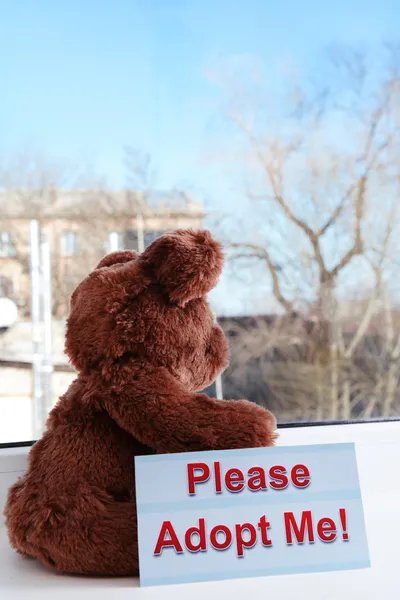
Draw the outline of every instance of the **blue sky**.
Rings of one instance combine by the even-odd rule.
[[[393,38],[400,29],[400,0],[338,0],[334,2],[307,0],[155,0],[0,0],[0,152],[5,155],[30,143],[50,156],[61,156],[94,164],[115,185],[124,184],[123,145],[128,144],[150,152],[159,173],[161,186],[186,185],[198,192],[206,191],[208,205],[217,209],[224,189],[230,185],[222,176],[217,180],[207,180],[201,159],[207,153],[219,122],[221,103],[220,92],[206,74],[218,65],[233,69],[241,65],[263,63],[278,77],[286,61],[296,60],[300,67],[311,65],[329,43],[378,42],[384,38]]]
[[[333,2],[310,0],[284,0],[278,3],[267,0],[68,0],[1,0],[0,37],[0,147],[4,152],[31,142],[50,154],[84,158],[93,162],[116,183],[122,180],[122,146],[127,143],[148,150],[153,156],[163,183],[169,184],[202,180],[198,157],[203,154],[218,117],[219,107],[219,91],[207,78],[207,72],[223,61],[231,66],[242,61],[259,61],[276,67],[283,60],[295,58],[302,65],[314,59],[329,42],[374,42],[400,31],[400,2],[396,0],[337,0]]]

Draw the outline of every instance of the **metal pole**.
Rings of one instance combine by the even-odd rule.
[[[216,396],[217,399],[222,400],[223,396],[222,375],[220,373],[215,380]],[[213,314],[216,325],[218,322],[217,316],[215,312],[213,310]]]
[[[42,428],[42,411],[43,397],[41,375],[41,364],[42,360],[41,351],[41,325],[40,302],[40,226],[37,220],[30,221],[30,269],[31,295],[32,345],[33,343],[32,353],[32,401],[33,405],[32,410],[32,431],[34,439],[40,436]]]
[[[143,217],[140,213],[137,216],[137,224],[138,244],[138,252],[141,253],[143,252],[145,248],[144,237],[144,228]]]
[[[223,395],[222,378],[221,374],[219,374],[216,379],[215,383],[216,389],[216,398],[220,400],[224,399],[223,398]]]
[[[41,258],[42,268],[41,272],[42,278],[43,317],[44,335],[42,372],[43,392],[42,415],[42,424],[44,424],[50,411],[53,406],[52,383],[53,366],[52,345],[52,282],[51,253],[50,246],[47,235],[43,233],[41,237]]]

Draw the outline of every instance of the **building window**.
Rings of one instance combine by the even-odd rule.
[[[12,257],[16,255],[16,249],[14,244],[13,237],[12,233],[8,231],[0,231],[0,257]]]
[[[14,292],[12,280],[5,276],[1,275],[0,276],[0,297],[5,297],[9,298],[13,297]]]
[[[149,230],[144,232],[144,243],[145,247],[149,246],[154,240],[161,236],[164,232],[164,231],[153,230]]]
[[[133,250],[139,253],[140,249],[139,238],[139,233],[137,229],[129,229],[114,233],[111,241],[110,236],[106,247],[115,250]],[[164,231],[152,230],[148,230],[144,232],[144,246],[145,248],[150,245],[153,241],[164,233]]]
[[[138,233],[136,229],[128,229],[123,232],[121,238],[121,244],[123,249],[138,251],[139,250],[138,237]]]
[[[61,256],[65,257],[69,257],[73,256],[78,253],[79,245],[79,237],[77,232],[71,231],[63,231],[61,237]]]

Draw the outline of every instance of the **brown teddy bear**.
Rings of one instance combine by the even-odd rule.
[[[134,457],[138,455],[269,446],[274,444],[276,421],[270,412],[246,400],[221,402],[198,392],[210,384],[228,364],[228,346],[222,331],[215,321],[205,296],[216,284],[223,266],[222,246],[206,231],[179,230],[159,237],[140,255],[132,251],[115,252],[106,256],[72,294],[66,335],[66,351],[78,373],[77,378],[50,413],[44,435],[31,449],[27,472],[9,491],[5,511],[10,543],[20,554],[36,558],[52,568],[69,573],[113,575],[138,575],[137,527],[134,482]]]

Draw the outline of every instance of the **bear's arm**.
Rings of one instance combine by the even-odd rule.
[[[138,381],[130,390],[125,388],[117,394],[106,399],[106,408],[112,418],[124,429],[129,432],[142,443],[153,448],[159,453],[168,453],[201,450],[230,449],[272,446],[277,436],[275,432],[276,421],[270,412],[257,405],[246,400],[230,401],[223,401],[210,398],[204,394],[187,392],[175,379],[163,370],[159,370],[157,376]]]

